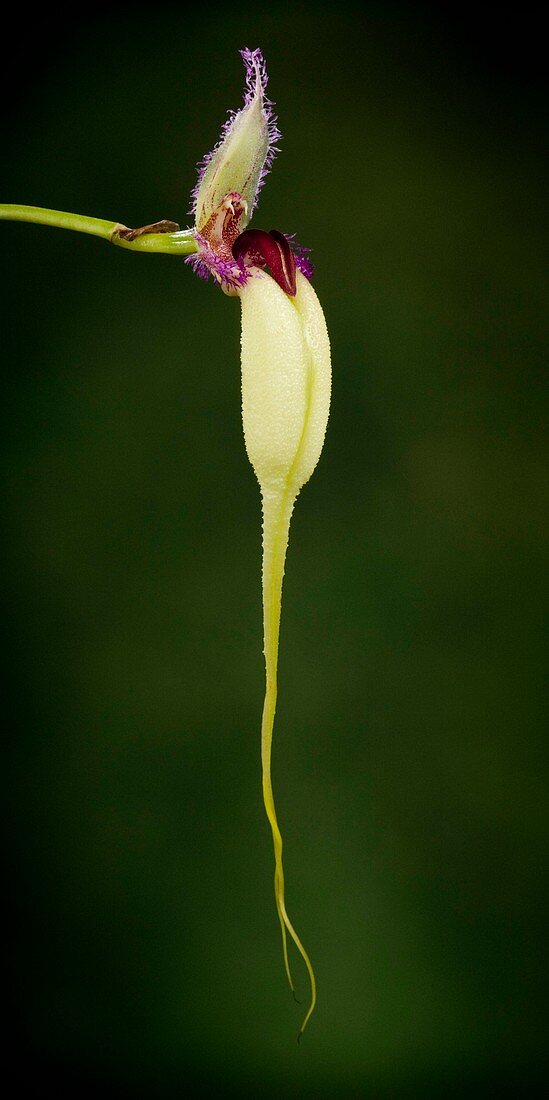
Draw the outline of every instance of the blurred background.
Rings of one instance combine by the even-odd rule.
[[[238,48],[262,46],[284,139],[253,224],[293,232],[311,248],[333,347],[333,406],[323,458],[295,508],[285,585],[273,778],[286,848],[288,907],[318,971],[319,1007],[299,1048],[295,1040],[302,1014],[286,988],[272,887],[272,845],[261,802],[258,732],[263,695],[259,494],[243,446],[240,417],[238,304],[201,281],[177,258],[126,253],[89,237],[29,225],[1,224],[2,256],[4,612],[7,680],[4,761],[9,910],[10,1055],[23,1083],[71,1087],[77,1096],[160,1096],[373,1097],[513,1096],[542,1082],[546,1033],[542,885],[544,751],[541,716],[544,467],[542,445],[546,286],[543,266],[542,83],[540,31],[527,4],[505,25],[462,6],[273,4],[184,10],[160,5],[60,17],[52,8],[4,40],[18,71],[5,84],[0,198],[141,224],[165,217],[186,224],[195,164],[216,140],[227,109],[239,107],[244,79]],[[296,960],[302,998],[308,986]]]

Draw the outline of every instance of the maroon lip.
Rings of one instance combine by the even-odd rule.
[[[262,230],[245,230],[236,239],[232,248],[233,254],[236,259],[243,258],[251,265],[263,268],[268,266],[274,279],[285,293],[292,297],[296,295],[296,268],[295,259],[289,243],[285,236],[276,230],[272,230],[268,233]]]

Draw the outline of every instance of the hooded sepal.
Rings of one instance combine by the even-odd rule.
[[[199,166],[198,180],[193,193],[193,208],[196,232],[201,233],[228,193],[239,193],[245,212],[239,228],[244,229],[254,210],[259,192],[277,150],[276,143],[280,137],[272,104],[265,95],[268,80],[264,60],[260,50],[243,49],[241,53],[246,69],[246,84],[243,107],[237,112],[230,112],[219,141],[212,151],[205,156]]]

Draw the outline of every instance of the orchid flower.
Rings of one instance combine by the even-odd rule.
[[[329,411],[331,376],[329,340],[322,310],[309,280],[313,270],[305,250],[296,247],[292,238],[277,231],[250,230],[246,228],[257,203],[257,197],[275,154],[279,135],[272,103],[266,97],[267,76],[261,51],[242,50],[246,71],[246,86],[243,109],[230,115],[215,149],[202,160],[194,194],[195,236],[199,252],[187,260],[203,278],[212,275],[227,293],[239,295],[242,312],[242,411],[246,449],[261,488],[263,514],[263,598],[266,687],[261,736],[264,802],[273,837],[275,862],[275,898],[282,934],[284,960],[290,987],[294,989],[288,958],[287,934],[292,938],[307,967],[311,986],[310,1004],[301,1029],[301,1034],[314,1008],[316,999],[316,982],[310,959],[287,913],[285,899],[282,840],[276,814],[271,777],[271,753],[277,689],[277,672],[282,586],[291,517],[297,495],[314,470],[322,449]]]
[[[288,936],[293,940],[307,968],[310,982],[310,1002],[298,1036],[300,1038],[316,1004],[316,980],[311,962],[286,910],[281,834],[276,814],[271,775],[271,752],[277,693],[277,675],[282,587],[291,516],[298,493],[314,471],[322,450],[329,411],[331,380],[330,347],[323,312],[310,281],[313,271],[306,249],[299,247],[291,234],[247,228],[280,138],[273,105],[266,95],[267,75],[261,51],[241,50],[246,72],[244,106],[229,115],[216,146],[200,163],[193,199],[194,228],[181,231],[176,223],[164,220],[135,229],[113,222],[29,206],[0,205],[0,218],[37,222],[93,234],[127,249],[183,254],[200,277],[213,277],[225,293],[240,298],[242,318],[241,362],[242,370],[242,413],[246,450],[261,489],[263,520],[263,556],[262,579],[266,685],[261,731],[262,793],[274,843],[274,892],[281,930],[284,962],[290,986],[294,990],[288,955]]]

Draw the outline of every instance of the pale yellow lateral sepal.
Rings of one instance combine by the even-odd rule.
[[[294,989],[288,958],[287,933],[291,936],[306,965],[311,986],[310,1003],[300,1030],[301,1036],[317,1002],[315,975],[308,955],[286,912],[281,835],[276,815],[271,776],[271,752],[277,690],[277,674],[282,585],[291,517],[297,493],[311,475],[320,457],[328,419],[331,383],[330,345],[323,313],[313,288],[298,270],[296,297],[290,298],[267,273],[258,270],[240,291],[242,310],[242,411],[246,449],[261,488],[263,511],[263,604],[266,687],[262,723],[261,746],[264,802],[273,837],[275,860],[275,897],[282,933],[284,960],[290,986]]]

